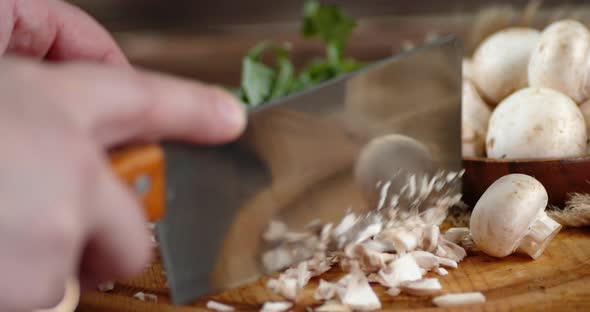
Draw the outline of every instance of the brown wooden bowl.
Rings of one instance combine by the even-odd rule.
[[[502,176],[513,173],[520,173],[529,175],[535,178],[541,182],[547,190],[549,197],[549,203],[562,208],[567,198],[567,194],[576,192],[583,193],[590,193],[590,155],[564,159],[531,159],[513,160],[494,159],[479,157],[463,157],[463,167],[465,170],[463,181],[464,202],[473,207],[479,198],[491,184]]]

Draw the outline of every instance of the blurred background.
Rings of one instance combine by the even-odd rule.
[[[324,54],[322,43],[311,40],[303,40],[299,33],[304,0],[168,0],[70,0],[100,21],[115,37],[133,63],[145,67],[216,83],[239,85],[242,56],[256,43],[266,39],[292,42],[295,65],[300,66],[309,57]],[[338,4],[349,15],[358,20],[359,24],[348,44],[347,55],[363,60],[377,59],[445,33],[456,33],[464,39],[466,54],[470,55],[477,43],[496,30],[508,26],[531,26],[539,28],[552,20],[569,17],[578,19],[586,24],[590,21],[590,10],[584,0],[572,1],[548,1],[425,0],[400,1],[388,0],[326,0],[322,3]]]

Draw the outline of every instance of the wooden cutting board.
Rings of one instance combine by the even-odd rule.
[[[485,304],[454,309],[453,311],[582,311],[590,308],[590,230],[573,229],[562,231],[550,245],[543,256],[535,261],[523,256],[511,256],[502,260],[495,259],[480,253],[471,254],[461,263],[458,269],[450,270],[448,276],[438,277],[443,287],[442,293],[473,291],[482,291],[488,300]],[[165,279],[161,272],[161,267],[157,258],[154,264],[146,275],[128,283],[117,285],[112,293],[91,293],[83,296],[78,311],[206,311],[205,304],[210,299],[230,304],[240,311],[257,311],[264,302],[282,299],[265,288],[265,279],[246,286],[209,297],[203,298],[190,307],[175,307],[169,304],[168,293],[162,285]],[[384,294],[384,288],[375,285],[375,289],[383,303],[383,310],[439,311],[431,302],[431,297],[398,296],[393,298]],[[301,311],[320,303],[313,299],[313,292],[317,285],[319,278],[314,278],[305,289],[302,296],[293,311]],[[139,291],[158,295],[158,303],[142,302],[132,296]],[[336,268],[320,277],[327,280],[336,280],[343,274]]]
[[[478,253],[471,254],[460,263],[458,269],[449,270],[449,275],[442,277],[429,272],[432,277],[438,277],[443,287],[442,293],[473,291],[481,291],[487,298],[486,304],[446,310],[436,308],[431,302],[432,297],[418,297],[402,295],[397,297],[389,297],[384,293],[385,289],[379,286],[373,286],[383,304],[383,311],[508,311],[583,311],[590,310],[590,229],[568,229],[561,232],[550,245],[542,257],[534,261],[524,256],[514,255],[501,260]],[[264,302],[282,299],[264,287],[266,278],[245,286],[201,299],[191,306],[177,307],[170,305],[159,258],[155,258],[153,265],[140,277],[127,283],[117,284],[111,293],[90,293],[83,296],[78,311],[111,311],[120,312],[143,311],[207,311],[205,305],[208,300],[216,300],[233,306],[239,311],[258,311]],[[313,278],[292,311],[304,311],[308,307],[316,306],[321,303],[313,299],[313,294],[320,278]],[[157,295],[159,303],[143,302],[132,297],[139,291]],[[319,277],[331,281],[336,280],[343,275],[337,267]]]

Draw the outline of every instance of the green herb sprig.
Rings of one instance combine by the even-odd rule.
[[[301,91],[317,84],[355,70],[363,66],[361,62],[351,58],[344,58],[344,52],[347,41],[357,25],[356,21],[345,14],[339,6],[322,4],[315,0],[308,0],[305,4],[303,10],[303,20],[301,28],[301,35],[308,39],[320,39],[325,45],[325,56],[314,58],[308,61],[301,71],[297,72],[291,60],[291,47],[289,43],[279,44],[267,41],[260,42],[250,50],[243,60],[242,65],[241,83],[240,87],[232,90],[239,99],[249,107],[254,107],[295,92]],[[265,52],[271,52],[273,57],[273,64],[266,64],[261,60]]]

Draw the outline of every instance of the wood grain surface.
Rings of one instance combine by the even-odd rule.
[[[383,304],[383,311],[563,311],[586,311],[590,309],[590,229],[569,229],[561,232],[537,261],[520,255],[513,255],[503,259],[493,258],[479,252],[470,254],[459,265],[459,269],[449,270],[449,275],[442,277],[429,272],[428,276],[438,277],[444,289],[439,294],[470,291],[480,291],[488,298],[485,304],[449,309],[436,308],[431,302],[432,297],[419,297],[403,295],[396,297],[389,297],[381,286],[373,286]],[[117,284],[112,293],[91,293],[83,296],[78,311],[111,311],[120,312],[143,311],[207,311],[205,305],[208,300],[216,300],[233,306],[240,311],[258,311],[264,302],[281,299],[265,287],[265,279],[222,293],[201,299],[190,306],[176,307],[169,304],[168,294],[164,286],[165,277],[161,272],[160,259],[156,259],[153,265],[144,276],[127,283]],[[320,277],[333,282],[343,275],[337,267],[318,278],[312,279],[292,311],[305,311],[306,307],[316,306],[321,303],[312,298]],[[158,303],[143,302],[131,297],[139,291],[158,295]]]

